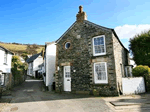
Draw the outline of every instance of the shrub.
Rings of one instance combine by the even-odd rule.
[[[147,66],[140,65],[136,67],[132,70],[132,72],[133,76],[137,77],[147,75],[145,76],[150,75],[150,68]]]
[[[20,83],[24,80],[23,77],[25,74],[26,76],[25,72],[26,74],[25,70],[26,72],[28,65],[27,67],[27,63],[22,63],[19,56],[13,56],[12,59],[12,66],[11,70],[14,78],[14,85]]]

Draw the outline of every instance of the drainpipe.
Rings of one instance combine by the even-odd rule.
[[[46,59],[47,55],[46,57],[47,51],[46,53],[47,49],[47,43],[45,46],[45,87],[46,85],[46,80],[47,74],[46,73],[47,69],[46,64],[47,66],[47,60]]]

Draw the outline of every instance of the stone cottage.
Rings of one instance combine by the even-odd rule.
[[[76,16],[76,20],[71,26],[56,42],[56,71],[55,80],[56,92],[63,91],[75,93],[90,94],[104,95],[111,96],[118,95],[121,93],[122,79],[125,75],[125,67],[130,64],[129,63],[128,51],[123,45],[119,39],[117,35],[113,29],[108,28],[98,25],[87,20],[87,16],[85,12],[83,12],[83,7],[81,6],[80,5],[78,14]]]

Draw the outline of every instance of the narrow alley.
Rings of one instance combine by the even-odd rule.
[[[41,80],[32,79],[28,77],[26,81],[22,84],[21,85],[14,88],[11,95],[12,95],[12,99],[10,103],[9,103],[1,110],[0,111],[3,112],[12,112],[10,111],[17,112],[71,112],[112,112],[112,111],[106,104],[104,100],[98,97],[99,98],[94,98],[90,96],[86,95],[67,94],[62,93],[62,94],[57,93],[53,92],[49,92],[44,90],[43,81]]]

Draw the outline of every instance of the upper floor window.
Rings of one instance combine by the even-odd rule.
[[[4,56],[4,63],[7,63],[7,53],[5,51]]]
[[[101,55],[105,55],[106,53],[105,39],[105,35],[100,35],[102,36],[93,37],[93,54],[94,56]]]

